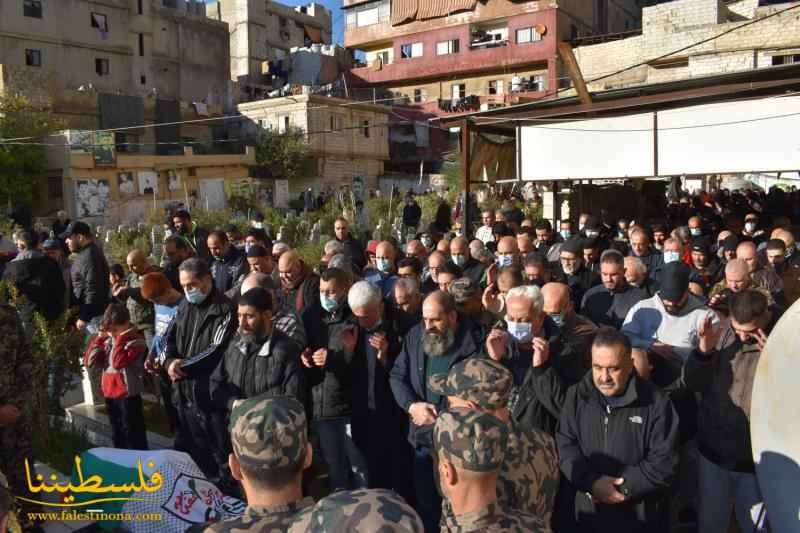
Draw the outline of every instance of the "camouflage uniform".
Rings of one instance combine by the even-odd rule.
[[[32,444],[32,433],[30,381],[33,368],[32,358],[19,316],[13,308],[5,304],[0,304],[0,337],[3,341],[0,347],[0,405],[15,405],[22,414],[14,425],[0,426],[0,470],[6,474],[11,492],[17,495],[28,496],[24,459],[28,459],[32,469],[34,462]],[[30,472],[33,477],[36,472]]]
[[[360,489],[360,490],[336,492],[317,503],[312,509],[308,509],[297,515],[295,522],[286,533],[338,533],[342,532],[355,533],[423,533],[424,529],[421,519],[413,509],[398,495],[392,491],[384,489]]]
[[[304,460],[307,448],[307,426],[304,408],[297,400],[289,397],[266,397],[262,396],[246,400],[231,412],[230,429],[233,452],[240,464],[250,469],[264,469],[286,467]],[[203,531],[236,533],[255,532],[285,532],[297,513],[313,505],[313,500],[307,498],[284,505],[266,507],[249,505],[242,516],[207,525]]]
[[[542,518],[546,525],[550,522],[560,477],[558,456],[554,439],[542,430],[520,428],[511,418],[508,423],[508,443],[497,486],[498,501],[505,508],[530,513]],[[500,364],[488,359],[469,359],[454,366],[449,373],[432,376],[429,381],[431,390],[438,394],[457,397],[475,403],[483,409],[493,411],[506,406],[514,380],[510,372]],[[446,498],[443,502],[443,517],[452,515]]]
[[[467,409],[452,409],[441,414],[437,419],[434,431],[434,443],[438,454],[447,458],[457,469],[484,473],[499,472],[505,458],[508,440],[508,426],[491,414]],[[507,511],[498,500],[487,506],[468,513],[459,515],[449,514],[441,528],[441,532],[486,532],[484,531],[539,533],[546,531],[542,519],[536,516],[519,510]]]

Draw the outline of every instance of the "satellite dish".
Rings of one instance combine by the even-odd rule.
[[[783,316],[769,336],[768,341],[759,361],[754,382],[751,404],[751,439],[756,472],[767,509],[767,517],[773,533],[790,533],[800,531],[800,425],[800,397],[798,390],[800,375],[800,336],[797,331],[800,320],[800,301],[797,301]]]

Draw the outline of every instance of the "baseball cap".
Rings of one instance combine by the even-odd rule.
[[[707,255],[710,253],[710,242],[705,238],[697,238],[692,240],[691,246],[691,250],[694,251],[703,253]]]
[[[661,283],[659,294],[662,300],[668,300],[674,302],[681,299],[688,289],[689,284],[690,268],[684,263],[678,261],[665,264],[662,268]]]
[[[469,358],[453,366],[447,374],[434,374],[429,379],[429,389],[437,395],[458,397],[466,401],[473,401],[482,408],[490,410],[498,409],[506,406],[508,401],[513,383],[513,376],[505,367],[494,361],[487,359]]]
[[[303,512],[295,518],[287,533],[311,532],[394,533],[420,533],[425,530],[420,516],[401,497],[391,490],[383,489],[360,489],[351,491],[338,491],[322,499],[312,508]]]
[[[81,221],[72,221],[68,226],[65,231],[63,235],[67,237],[77,234],[81,235],[90,236],[92,235],[91,229],[89,225]]]
[[[737,235],[729,235],[723,239],[721,244],[724,251],[731,252],[735,251],[737,248],[740,240]]]
[[[560,251],[565,252],[576,254],[581,257],[583,252],[583,239],[577,237],[573,237],[566,241],[562,246]]]
[[[504,461],[508,438],[507,425],[491,414],[467,409],[451,409],[440,414],[435,422],[433,440],[437,451],[446,456],[457,468],[477,472],[489,472],[498,470]]]
[[[449,292],[457,304],[462,304],[469,301],[478,293],[478,289],[477,285],[473,283],[471,279],[464,277],[456,279],[452,282],[449,288]]]
[[[285,467],[296,464],[305,456],[308,442],[307,437],[307,424],[305,412],[302,404],[292,397],[269,397],[261,396],[246,400],[232,410],[229,427],[233,450],[240,463],[250,468],[263,469]]]

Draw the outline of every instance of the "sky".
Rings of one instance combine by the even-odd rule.
[[[281,4],[293,6],[306,5],[314,1],[322,4],[330,10],[332,14],[333,28],[333,42],[341,44],[343,41],[343,36],[344,22],[343,13],[341,9],[342,0],[278,0]]]

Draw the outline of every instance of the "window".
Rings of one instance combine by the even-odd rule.
[[[42,0],[24,0],[23,5],[23,12],[25,17],[37,18],[42,19]]]
[[[279,20],[279,24],[281,28],[285,28],[287,25],[287,19],[284,17],[280,17]]]
[[[363,133],[364,137],[369,138],[370,136],[369,121],[365,119],[362,123]]]
[[[378,2],[368,3],[348,9],[345,14],[345,21],[346,29],[351,29],[357,27],[362,27],[382,23],[389,23],[391,12],[391,7],[390,0],[382,0]]]
[[[141,75],[140,78],[140,84],[142,85],[146,85],[146,77],[145,75]]]
[[[278,118],[278,132],[282,134],[287,132],[289,128],[290,124],[290,116],[282,116]]]
[[[109,65],[109,60],[102,58],[95,58],[95,68],[97,75],[102,76],[109,75],[110,70]]]
[[[145,55],[144,48],[144,34],[138,34],[139,55],[139,56],[143,56]]]
[[[525,28],[521,28],[516,30],[516,40],[517,44],[522,44],[540,41],[542,40],[542,37],[534,27],[529,27]]]
[[[791,55],[778,55],[772,56],[772,66],[786,65],[791,64],[800,63],[800,54],[795,54]]]
[[[488,91],[488,95],[500,95],[504,94],[504,80],[493,80],[489,82]]]
[[[100,13],[92,12],[91,14],[90,21],[91,27],[99,29],[102,32],[108,32],[107,15]]]
[[[177,9],[177,0],[162,0],[162,6],[170,8]]]
[[[25,60],[27,66],[37,67],[41,67],[41,50],[27,49],[25,51]]]
[[[465,84],[461,83],[462,84],[453,84],[451,88],[452,90],[452,100],[458,100],[462,99],[466,97],[466,88]]]
[[[143,13],[143,0],[138,0],[137,3],[137,13],[140,15],[144,14]]]
[[[427,100],[427,95],[425,89],[414,89],[414,102],[417,103],[421,103]]]
[[[437,43],[436,51],[437,55],[443,55],[454,54],[459,52],[459,39],[450,40]]]
[[[401,45],[401,58],[411,58],[422,57],[423,53],[423,43],[412,43]]]
[[[546,91],[546,75],[542,74],[540,75],[535,75],[531,77],[530,82],[530,90],[535,91]]]
[[[389,51],[381,51],[376,54],[376,58],[380,61],[382,65],[388,65],[390,62],[390,58]]]

